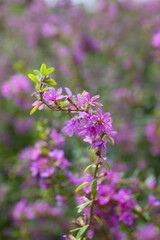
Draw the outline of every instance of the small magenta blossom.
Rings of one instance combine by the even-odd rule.
[[[81,112],[80,111],[79,116],[85,119],[90,119],[93,113],[93,111],[92,106],[89,106],[88,112]]]
[[[39,172],[41,178],[49,177],[53,175],[54,171],[54,167],[53,165],[51,166],[48,165],[48,159],[43,157],[44,158],[40,158],[40,160],[32,163],[31,169],[32,173],[32,176],[36,176]]]
[[[130,212],[132,211],[126,211],[122,213],[121,214],[121,215],[119,219],[119,220],[125,222],[123,223],[129,226],[132,226],[134,222],[134,217],[132,213]]]
[[[111,114],[107,112],[103,115],[102,114],[102,110],[98,108],[97,111],[97,116],[95,115],[94,114],[91,118],[92,121],[97,123],[97,132],[100,136],[101,132],[101,131],[106,132],[111,129],[112,125],[112,119],[110,118]]]
[[[80,119],[79,121],[78,116],[73,117],[72,119],[65,122],[67,126],[65,126],[62,130],[62,132],[67,132],[68,133],[68,137],[69,135],[71,137],[75,131],[76,132],[79,128],[80,124]]]
[[[149,223],[144,226],[137,229],[136,234],[136,239],[145,240],[143,239],[147,240],[151,240],[153,239],[155,240],[159,240],[159,231],[157,230],[155,225],[150,223]]]
[[[149,207],[150,206],[160,206],[160,201],[155,201],[155,196],[149,195],[148,200]]]
[[[52,129],[50,137],[53,141],[54,139],[54,144],[57,145],[62,145],[63,147],[65,139],[63,135],[58,133],[56,130],[57,129]]]
[[[32,203],[27,203],[27,200],[25,199],[21,199],[15,206],[13,210],[12,215],[15,221],[16,220],[20,220],[24,219],[24,216],[27,219],[35,219],[35,218],[39,219],[40,217],[44,218],[44,215],[54,216],[61,216],[62,214],[62,210],[58,205],[55,207],[51,206],[51,205],[44,201]]]
[[[64,156],[64,152],[65,151],[56,149],[54,150],[53,151],[49,153],[49,157],[53,158],[56,162],[55,165],[62,168],[63,169],[64,169],[72,164],[66,160]]]
[[[65,87],[65,90],[67,94],[66,96],[70,98],[74,98],[73,97],[71,90],[69,88]]]
[[[58,92],[56,94],[55,87],[54,89],[53,87],[48,90],[50,91],[46,91],[43,96],[44,100],[49,102],[49,105],[53,105],[55,102],[56,101],[63,98],[65,97],[62,95],[61,96],[62,90],[62,88],[60,88],[56,91]]]
[[[88,136],[91,137],[96,136],[97,131],[96,133],[96,126],[92,123],[93,122],[89,119],[87,123],[81,128],[78,129],[78,133],[79,135],[83,135],[88,133]]]
[[[160,32],[158,32],[153,36],[152,41],[152,45],[155,47],[160,47]]]
[[[100,95],[95,95],[97,96],[90,97],[90,94],[89,93],[85,91],[83,94],[84,97],[82,99],[83,103],[87,103],[91,105],[91,106],[95,106],[95,104],[100,105],[98,106],[103,106],[101,103],[97,102],[94,101],[99,98],[100,98]]]
[[[36,101],[31,105],[35,107],[36,106],[40,105],[38,109],[41,110],[44,108],[45,104],[41,101]]]
[[[91,146],[92,149],[95,149],[97,147],[102,148],[104,156],[105,154],[106,156],[107,150],[107,145],[106,147],[107,139],[101,140],[99,136],[95,139],[97,140],[93,140]]]

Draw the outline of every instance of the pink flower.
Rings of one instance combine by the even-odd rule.
[[[160,201],[155,201],[155,196],[149,195],[148,200],[149,207],[150,206],[159,206],[160,205]]]
[[[160,32],[158,32],[153,36],[152,41],[152,45],[155,47],[160,47]]]
[[[43,96],[44,100],[49,102],[49,105],[51,105],[55,103],[55,101],[59,100],[60,99],[65,98],[63,97],[65,96],[61,95],[62,91],[62,88],[60,88],[56,91],[58,92],[56,94],[55,87],[54,89],[53,87],[48,90],[50,91],[46,91]]]
[[[100,95],[92,96],[94,97],[90,98],[90,94],[88,92],[84,92],[83,95],[84,97],[82,99],[83,103],[87,103],[93,106],[95,106],[95,104],[99,105],[100,106],[104,106],[102,104],[98,102],[93,102],[97,99],[100,98]]]
[[[108,112],[106,112],[103,116],[102,114],[102,110],[98,108],[97,111],[97,116],[95,115],[92,116],[91,119],[93,122],[99,123],[97,124],[97,128],[96,129],[98,134],[100,135],[101,133],[101,131],[107,132],[106,131],[111,129],[112,125],[112,119],[110,117],[111,114]]]
[[[42,110],[44,108],[45,104],[41,101],[35,101],[32,105],[33,107],[34,105],[34,107],[39,105],[40,104],[39,108],[37,109]]]

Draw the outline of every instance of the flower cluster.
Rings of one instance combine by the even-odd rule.
[[[76,115],[66,122],[66,126],[62,130],[63,132],[67,132],[68,136],[72,136],[76,132],[80,136],[84,136],[84,141],[90,143],[91,149],[95,150],[96,155],[100,157],[102,150],[104,155],[106,155],[107,149],[107,142],[114,143],[113,135],[114,137],[117,132],[112,130],[112,122],[111,113],[107,112],[103,114],[101,108],[95,109],[96,105],[102,106],[102,104],[96,101],[100,96],[98,95],[91,97],[89,93],[85,91],[81,94],[77,94],[77,96],[74,96],[71,91],[65,87],[66,95],[62,95],[62,88],[59,88],[56,93],[56,89],[52,87],[47,91],[45,91],[41,100],[35,101],[32,105],[40,110],[46,105],[50,108],[56,111],[65,111],[69,114],[72,113]],[[64,100],[60,102],[59,100],[64,98]],[[64,107],[61,106],[66,106]]]
[[[35,143],[34,147],[27,147],[22,151],[19,153],[19,157],[21,161],[25,162],[25,166],[30,168],[31,173],[32,177],[36,177],[36,179],[39,179],[39,183],[41,188],[47,188],[51,185],[54,180],[54,174],[55,170],[59,169],[66,170],[66,167],[70,166],[71,164],[66,158],[65,160],[64,151],[64,150],[59,148],[64,145],[65,138],[54,129],[51,129],[51,131],[48,137],[48,144],[49,150],[46,146],[47,142],[41,141]],[[53,140],[56,139],[55,141]]]
[[[146,135],[148,139],[148,140],[150,143],[150,150],[153,155],[155,155],[155,156],[160,154],[160,129],[159,122],[157,120],[159,119],[154,119],[157,121],[151,121],[147,124],[146,129]]]
[[[62,211],[62,209],[58,207],[59,206],[54,207],[45,202],[36,202],[32,204],[28,204],[26,200],[27,199],[21,199],[15,206],[13,210],[13,217],[16,221],[19,220],[30,219],[34,219],[40,217],[38,218],[45,216],[45,215],[49,215],[53,217],[60,216],[63,214]]]
[[[1,91],[3,96],[8,99],[14,99],[16,105],[20,106],[24,108],[28,107],[29,106],[29,102],[22,96],[26,93],[29,93],[31,88],[30,84],[25,76],[21,74],[16,74],[12,76],[11,77],[9,81],[5,81],[2,85],[2,87]]]

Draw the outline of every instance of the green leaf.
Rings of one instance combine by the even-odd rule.
[[[45,83],[52,85],[57,85],[56,81],[50,78],[46,80],[45,79]]]
[[[78,228],[70,230],[71,233],[77,231],[81,229],[82,228]]]
[[[19,60],[21,61],[16,61],[18,62],[14,63],[13,67],[15,71],[18,71],[22,69],[23,67],[24,69],[25,63],[23,60]]]
[[[140,193],[137,193],[133,195],[130,199],[131,200],[133,200],[137,198],[138,196],[139,198]]]
[[[98,196],[98,192],[96,191],[93,195],[94,199]]]
[[[86,174],[88,170],[92,167],[93,168],[97,167],[96,166],[95,164],[90,164],[92,165],[87,166],[85,170],[84,169],[84,174]]]
[[[32,109],[30,113],[31,116],[36,110],[37,112],[37,110],[41,104],[42,103],[39,104]]]
[[[82,212],[84,209],[92,203],[92,201],[87,201],[89,202],[86,202],[77,206],[78,209],[79,207],[78,212],[78,213]]]
[[[91,184],[91,193],[94,194],[96,192],[97,188],[97,180],[95,178]]]
[[[47,76],[48,75],[52,73],[55,69],[56,68],[48,68],[46,71]]]
[[[87,150],[90,151],[91,149],[90,145]]]
[[[28,77],[34,82],[39,83],[38,78],[34,75],[32,74],[28,74]]]
[[[101,226],[103,226],[103,222],[101,220],[98,216],[94,215],[94,217]]]
[[[46,66],[45,64],[42,64],[40,70],[40,71],[42,75],[42,76],[46,75],[46,69],[47,71]]]
[[[33,72],[36,76],[37,75],[41,76],[41,72],[38,70],[33,70]]]
[[[42,91],[43,93],[49,90],[51,88],[47,87],[49,88],[44,88]]]
[[[110,173],[111,169],[111,168],[109,164],[106,160],[103,160],[103,161],[105,165],[105,166]]]
[[[48,155],[48,149],[44,148],[42,150],[42,155],[46,155],[44,156]],[[45,138],[45,133],[44,136]]]
[[[85,234],[89,228],[89,225],[85,225],[87,226],[82,227],[78,232],[76,236],[76,240],[77,239],[84,237]]]
[[[38,90],[39,90],[39,84],[36,84],[36,85],[35,89]]]
[[[76,192],[77,192],[86,186],[90,184],[91,183],[83,183],[85,184],[81,184],[80,187],[79,185],[75,191]]]
[[[107,138],[110,142],[113,146],[114,144],[114,143],[112,139],[108,136],[107,137]]]

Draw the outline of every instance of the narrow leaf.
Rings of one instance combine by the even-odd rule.
[[[50,79],[45,80],[45,83],[52,85],[57,85],[56,81],[50,78]]]
[[[101,226],[103,225],[103,223],[99,217],[95,215],[94,216],[94,217]]]
[[[90,164],[92,165],[87,166],[85,170],[84,169],[84,173],[85,175],[90,168],[95,168],[97,166],[94,164]]]
[[[46,71],[46,73],[47,75],[52,73],[55,69],[56,68],[48,68]]]
[[[91,185],[91,193],[94,194],[96,192],[97,188],[97,181],[98,180],[94,179]]]
[[[75,191],[76,192],[77,192],[86,186],[90,184],[91,183],[83,183],[85,184],[81,184],[80,187],[79,185]]]
[[[39,104],[32,109],[30,113],[31,116],[36,110],[37,112],[37,110],[41,104],[42,103]]]
[[[28,74],[28,77],[34,82],[39,83],[38,78],[34,75],[32,74]]]
[[[79,207],[78,212],[78,213],[82,212],[84,209],[92,203],[92,201],[89,201],[87,202],[77,206],[78,209]]]
[[[107,138],[110,142],[113,146],[114,144],[114,143],[112,139],[108,136],[107,137]]]
[[[137,193],[133,195],[130,199],[130,200],[137,199],[135,198],[139,197],[140,193]]]
[[[103,161],[105,165],[105,166],[110,173],[111,169],[111,168],[109,164],[106,160],[103,160]]]
[[[49,90],[51,88],[47,87],[49,88],[45,88],[41,91],[44,92],[45,92]]]
[[[36,84],[36,85],[35,89],[38,90],[39,88],[39,84]]]
[[[44,64],[42,64],[40,70],[40,71],[42,75],[42,76],[46,75],[46,65]]]
[[[70,230],[71,233],[77,231],[81,229],[82,228],[78,228]]]
[[[77,239],[84,237],[85,234],[89,228],[89,225],[85,225],[87,226],[82,227],[78,232],[76,236],[76,240]]]
[[[37,75],[41,76],[41,72],[38,70],[33,70],[33,72],[36,76]]]

